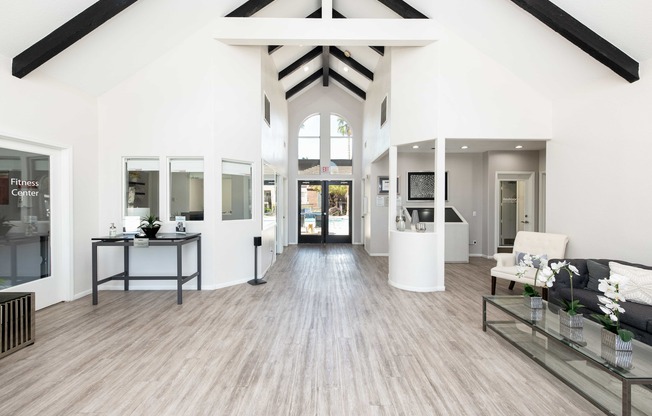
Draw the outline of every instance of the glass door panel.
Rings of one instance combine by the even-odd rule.
[[[300,181],[298,189],[299,195],[299,206],[298,243],[351,243],[351,230],[352,230],[350,213],[352,181]]]
[[[351,243],[351,237],[350,198],[351,192],[351,181],[327,181],[328,192],[327,209],[326,221],[327,225],[326,242],[341,243]]]
[[[299,181],[299,243],[318,243],[322,242],[323,205],[322,194],[323,185],[321,181]]]

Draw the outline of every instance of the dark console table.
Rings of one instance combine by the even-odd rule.
[[[195,233],[182,234],[174,233],[159,233],[156,238],[148,240],[148,244],[153,247],[162,246],[172,246],[176,247],[177,265],[176,275],[170,276],[137,276],[131,275],[129,269],[130,247],[134,247],[136,236],[120,234],[115,237],[102,237],[92,238],[92,301],[93,305],[98,305],[98,286],[104,283],[114,280],[124,280],[124,291],[129,291],[129,280],[177,280],[177,304],[182,304],[182,285],[195,277],[197,278],[197,290],[201,290],[201,233]],[[98,278],[98,266],[97,251],[100,246],[117,247],[121,246],[124,247],[123,255],[124,263],[124,271],[100,280]],[[196,272],[186,276],[183,275],[182,258],[182,250],[183,246],[195,242],[197,251],[196,268]]]

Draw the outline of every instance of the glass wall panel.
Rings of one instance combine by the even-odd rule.
[[[252,167],[251,163],[224,161],[222,163],[222,217],[223,221],[232,220],[252,219]]]
[[[330,123],[330,168],[329,170],[331,174],[349,175],[353,174],[352,165],[352,131],[350,126],[346,120],[335,114],[331,114]]]
[[[177,220],[177,217],[185,217],[185,221],[200,221],[204,219],[204,166],[203,159],[170,159],[169,164],[170,175],[169,188],[170,220]]]
[[[51,275],[50,248],[50,158],[44,155],[0,148],[0,290]]]
[[[298,174],[320,175],[320,115],[315,115],[306,119],[300,128],[298,140]]]

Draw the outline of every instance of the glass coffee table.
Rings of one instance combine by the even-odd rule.
[[[585,317],[583,329],[579,330],[560,326],[558,314],[560,307],[544,301],[542,310],[536,311],[524,305],[523,296],[483,296],[483,332],[490,328],[607,414],[628,416],[633,415],[652,415],[652,346],[633,340],[633,352],[628,356],[614,356],[606,351],[601,351],[601,325]],[[490,311],[493,320],[487,320],[487,304],[503,313]]]

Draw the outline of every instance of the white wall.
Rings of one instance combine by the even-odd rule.
[[[203,222],[187,222],[188,232],[203,232],[203,287],[210,289],[243,282],[253,277],[253,237],[261,234],[261,175],[262,71],[260,48],[227,46],[212,39],[210,30],[202,29],[160,58],[140,71],[100,98],[100,169],[103,173],[100,183],[100,232],[111,222],[121,223],[122,213],[122,158],[126,156],[158,156],[161,161],[161,171],[165,172],[165,158],[172,156],[203,156],[205,163],[205,218]],[[221,221],[221,162],[224,158],[253,163],[253,199],[251,220]],[[133,258],[134,267],[150,273],[170,273],[174,268],[174,259],[165,248],[149,248],[149,253],[140,260]],[[142,282],[133,283],[134,288],[175,286],[172,282]],[[161,174],[161,201],[167,201],[166,175]],[[173,223],[165,222],[162,232],[172,231]],[[190,266],[193,251],[191,247],[185,255]],[[162,218],[166,217],[167,207],[161,206]],[[193,280],[188,287],[196,285]]]
[[[262,71],[262,89],[270,102],[271,118],[269,125],[261,118],[261,151],[263,162],[272,166],[277,175],[277,195],[278,189],[282,184],[282,178],[287,177],[288,171],[288,106],[283,89],[278,81],[278,74],[266,47],[260,47]],[[261,248],[260,275],[264,274],[275,261],[277,251],[282,252],[283,244],[287,230],[287,218],[285,214],[287,202],[284,198],[278,198],[277,203],[277,220],[276,225],[269,224],[266,220],[262,225],[263,231],[261,235],[263,239],[263,244]],[[261,96],[261,110],[264,114],[264,104]]]
[[[288,164],[289,168],[288,195],[289,213],[288,230],[290,244],[296,244],[298,234],[298,202],[297,198],[298,188],[298,180],[303,179],[328,180],[332,179],[353,180],[353,205],[352,209],[353,227],[352,243],[357,244],[362,244],[361,227],[362,197],[361,181],[362,175],[362,137],[364,137],[363,127],[363,107],[361,102],[338,86],[332,84],[328,87],[323,87],[319,84],[311,87],[289,102],[289,139]],[[300,126],[307,117],[321,112],[322,117],[330,117],[330,113],[339,114],[349,122],[352,129],[353,151],[353,177],[342,175],[325,174],[318,176],[297,176],[297,139]]]
[[[0,56],[0,124],[0,135],[35,143],[51,144],[57,147],[71,149],[73,175],[72,182],[72,214],[52,212],[60,219],[65,218],[63,227],[72,226],[72,241],[66,241],[73,253],[71,276],[65,276],[65,280],[72,279],[63,290],[65,299],[71,298],[72,293],[78,293],[90,287],[91,255],[91,237],[95,236],[98,222],[98,177],[97,108],[95,99],[49,79],[36,71],[21,80],[11,76],[11,60]],[[74,219],[73,224],[68,223],[70,218]],[[53,198],[62,197],[53,194]],[[59,259],[53,259],[53,263]]]
[[[393,47],[389,50],[391,54],[391,84],[389,101],[391,106],[390,123],[390,143],[397,146],[403,144],[426,140],[431,140],[437,137],[438,123],[438,96],[439,42],[423,47]]]
[[[380,59],[378,64],[374,73],[374,81],[368,89],[363,107],[363,117],[364,129],[363,148],[364,150],[363,161],[365,168],[365,173],[369,173],[370,164],[381,156],[389,148],[390,140],[390,132],[392,116],[392,105],[389,93],[391,86],[391,55],[387,48],[385,56]],[[380,120],[381,104],[386,97],[387,99],[387,119],[384,125],[380,127]]]
[[[447,138],[499,139],[518,138],[545,139],[551,137],[552,131],[551,117],[552,111],[551,102],[526,84],[513,73],[451,33],[440,43],[440,105],[440,135]]]
[[[652,174],[650,152],[652,132],[652,118],[649,113],[652,106],[652,80],[649,76],[652,69],[652,61],[641,62],[641,80],[630,84],[616,77],[608,77],[581,93],[554,101],[554,139],[548,144],[547,163],[547,231],[569,234],[568,256],[619,259],[645,264],[652,264],[652,254],[649,243],[652,227],[647,216],[652,205],[652,194],[647,183]]]
[[[469,224],[469,242],[476,241],[476,245],[469,245],[469,255],[481,255],[485,253],[483,226],[485,216],[484,205],[482,196],[485,185],[483,179],[485,175],[482,162],[482,154],[478,153],[465,154],[455,153],[446,154],[446,170],[448,174],[449,188],[447,206],[454,206],[462,215]]]

